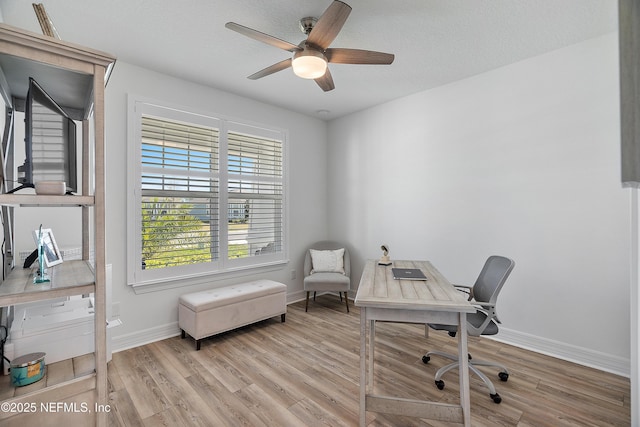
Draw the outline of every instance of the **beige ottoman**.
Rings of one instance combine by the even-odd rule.
[[[270,280],[260,280],[182,295],[179,300],[178,320],[182,339],[187,333],[196,340],[196,350],[200,350],[200,342],[204,338],[249,324],[280,315],[281,321],[285,322],[286,306],[286,285]]]

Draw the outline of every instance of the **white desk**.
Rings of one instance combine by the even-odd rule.
[[[475,312],[473,306],[466,300],[465,295],[455,289],[429,261],[394,261],[392,266],[378,266],[376,260],[368,260],[365,266],[355,300],[355,305],[360,307],[361,316],[360,383],[360,426],[364,427],[366,423],[365,418],[367,410],[377,412],[462,423],[466,426],[470,426],[470,409],[466,314]],[[379,395],[374,395],[374,361],[375,321],[401,322],[426,324],[433,323],[459,325],[458,342],[458,352],[461,363],[460,372],[460,405],[447,404]],[[428,281],[395,280],[392,275],[391,267],[420,268],[427,275]],[[369,359],[367,364],[366,349],[367,324],[369,324]]]

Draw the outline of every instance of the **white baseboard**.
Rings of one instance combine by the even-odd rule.
[[[165,339],[180,335],[181,332],[177,321],[164,325],[158,326],[144,330],[117,336],[112,336],[111,345],[112,343],[112,352],[117,352],[140,346]],[[287,295],[287,304],[303,301],[306,296],[306,292],[302,291],[298,291]]]
[[[501,327],[499,334],[495,336],[487,337],[494,340],[564,360],[622,376],[630,378],[630,359],[626,359],[621,357],[589,349],[520,332]]]
[[[501,327],[498,335],[487,338],[571,362],[630,378],[630,360],[620,357],[536,336]],[[112,351],[116,352],[180,335],[180,331],[177,321],[168,324],[128,334],[112,337]],[[304,299],[304,291],[288,296],[288,304]]]
[[[172,337],[180,334],[180,329],[177,321],[171,323],[128,334],[112,337],[112,351],[115,352],[121,351],[140,346]]]
[[[287,294],[287,303],[288,305],[296,302],[304,300],[306,296],[306,292],[304,290],[301,290],[293,292]]]

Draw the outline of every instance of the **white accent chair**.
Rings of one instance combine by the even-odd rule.
[[[314,244],[307,250],[304,263],[304,288],[306,295],[305,311],[308,311],[309,298],[310,292],[314,292],[314,300],[315,302],[316,292],[338,292],[340,299],[344,296],[347,312],[349,312],[348,293],[350,286],[350,258],[348,249],[343,245],[337,242],[331,241],[322,241]]]

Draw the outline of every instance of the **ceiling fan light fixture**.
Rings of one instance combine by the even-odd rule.
[[[304,49],[295,53],[292,62],[292,67],[295,74],[301,78],[310,79],[315,79],[323,76],[327,69],[327,60],[323,53],[317,50],[305,47]]]

